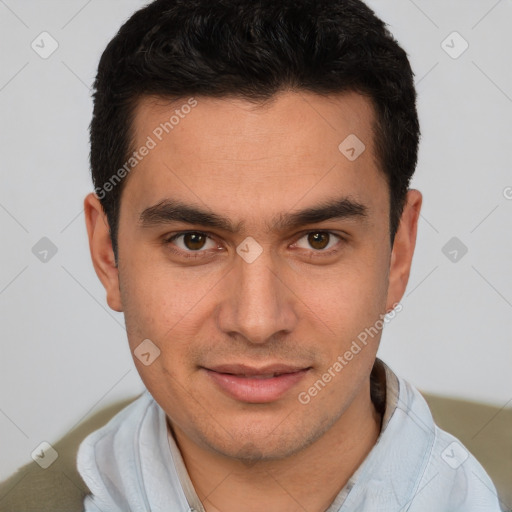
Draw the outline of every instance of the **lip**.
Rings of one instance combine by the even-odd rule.
[[[266,403],[276,401],[303,379],[310,368],[301,367],[279,364],[269,365],[259,368],[238,364],[227,364],[203,369],[219,388],[226,394],[236,400],[248,403]]]

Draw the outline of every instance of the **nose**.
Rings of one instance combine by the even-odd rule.
[[[232,337],[237,336],[242,337],[251,344],[264,344],[291,332],[295,329],[298,319],[295,309],[296,296],[286,281],[286,277],[283,272],[283,268],[273,261],[268,251],[264,251],[255,261],[249,263],[238,257],[234,263],[235,267],[228,275],[223,285],[226,292],[218,310],[217,321],[221,330]]]

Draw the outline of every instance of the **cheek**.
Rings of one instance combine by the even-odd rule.
[[[169,270],[163,265],[139,265],[136,260],[126,263],[120,272],[121,293],[126,321],[130,331],[148,337],[153,336],[157,339],[166,339],[175,330],[179,330],[182,326],[182,320],[192,313],[204,297],[208,290],[203,280],[197,279],[183,271]]]
[[[190,340],[191,333],[187,331],[187,313],[190,314],[193,298],[187,297],[187,289],[173,286],[168,276],[163,277],[150,268],[129,267],[125,265],[120,279],[128,341],[137,370],[146,387],[160,403],[167,403],[172,396],[179,396],[180,392],[187,383],[188,375],[193,362],[189,354]],[[155,359],[148,365],[137,358],[137,350],[143,341],[149,339],[157,348]],[[176,407],[173,400],[169,407]]]
[[[324,323],[331,333],[335,333],[339,339],[345,342],[350,338],[356,336],[361,330],[374,324],[380,314],[385,312],[388,282],[385,262],[374,255],[368,255],[364,258],[360,257],[351,264],[341,265],[337,271],[320,280],[313,280],[303,279],[303,292],[308,304],[318,317],[318,321]]]
[[[209,306],[205,290],[212,288],[204,283],[204,279],[190,277],[187,273],[173,269],[172,273],[163,265],[153,266],[145,265],[137,266],[134,260],[131,265],[125,264],[120,273],[120,279],[128,341],[138,371],[147,388],[151,390],[155,397],[162,395],[162,400],[169,400],[168,395],[179,396],[183,386],[189,388],[189,379],[195,368],[197,356],[194,340],[198,340],[198,334],[206,313],[204,308]],[[136,359],[135,350],[146,339],[151,340],[160,350],[159,356],[148,367]]]

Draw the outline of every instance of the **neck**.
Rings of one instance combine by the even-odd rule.
[[[190,477],[198,496],[207,512],[238,512],[242,510],[249,510],[248,505],[254,504],[258,510],[269,512],[292,512],[303,510],[323,512],[327,509],[355,471],[359,467],[375,444],[380,433],[381,416],[376,410],[370,398],[370,382],[354,400],[334,425],[317,441],[292,457],[282,460],[260,461],[250,466],[201,447],[188,438],[180,429],[174,426],[173,433],[182,455]]]

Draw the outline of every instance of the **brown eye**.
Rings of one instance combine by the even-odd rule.
[[[206,236],[200,233],[188,233],[183,235],[183,242],[187,249],[193,250],[197,250],[202,249],[206,241]]]
[[[313,232],[308,234],[308,242],[310,246],[317,250],[321,250],[325,248],[329,243],[330,237],[329,233],[325,232]]]
[[[165,240],[165,243],[176,247],[183,253],[193,253],[191,252],[204,253],[208,249],[214,249],[216,245],[214,241],[206,233],[198,232],[181,232],[183,233],[178,233]],[[207,245],[209,241],[210,245]]]
[[[329,231],[311,231],[304,234],[294,245],[302,249],[308,250],[312,256],[327,256],[337,252],[336,246],[343,244],[344,240],[342,236],[336,234]]]

